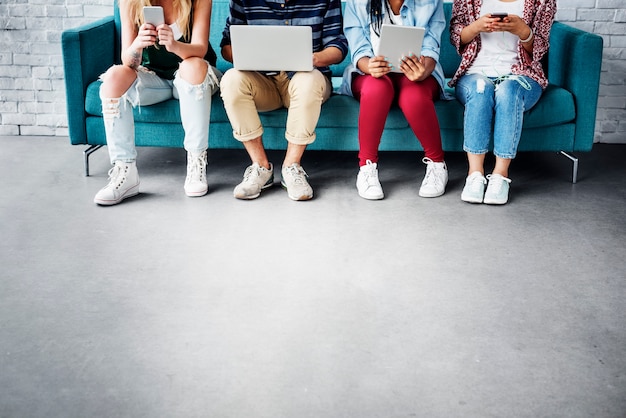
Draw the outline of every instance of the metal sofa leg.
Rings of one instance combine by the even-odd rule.
[[[560,151],[560,154],[563,155],[572,161],[573,165],[572,180],[573,185],[577,182],[578,166],[578,158],[564,151]]]
[[[89,159],[90,155],[102,147],[104,145],[90,145],[84,152],[84,162],[85,176],[89,176]]]

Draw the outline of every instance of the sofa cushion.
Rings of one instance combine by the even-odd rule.
[[[549,85],[538,104],[524,115],[524,128],[533,128],[557,125],[573,121],[575,117],[575,110],[574,99],[571,93],[564,89],[553,85]],[[322,128],[349,127],[356,128],[358,124],[359,102],[352,97],[337,94],[333,94],[329,100],[323,105],[318,127]],[[170,100],[165,102],[133,109],[136,122],[145,122],[180,123],[180,112],[177,100]],[[435,103],[441,129],[463,129],[463,106],[456,100],[441,100]],[[100,81],[95,81],[88,86],[86,98],[86,110],[89,115],[100,116],[102,111],[99,95]],[[282,128],[286,125],[287,109],[280,109],[276,111],[260,113],[264,126]],[[211,113],[211,123],[229,123],[220,95],[216,93],[213,97]],[[409,125],[400,110],[396,108],[388,115],[385,127],[389,129],[405,128]],[[338,78],[333,78],[333,86],[338,86]],[[447,87],[449,93],[454,94],[454,90]]]

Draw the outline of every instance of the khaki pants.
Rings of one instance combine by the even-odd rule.
[[[232,125],[234,137],[238,140],[244,142],[260,137],[264,133],[258,113],[275,110],[284,107],[288,109],[288,113],[285,136],[288,141],[300,145],[306,145],[315,141],[315,130],[320,114],[322,104],[329,98],[333,88],[327,77],[317,70],[309,72],[296,72],[290,80],[285,72],[270,76],[251,71],[240,71],[230,68],[221,79],[220,89],[226,112]]]

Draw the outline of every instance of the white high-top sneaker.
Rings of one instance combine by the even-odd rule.
[[[206,175],[207,157],[207,152],[206,150],[199,154],[194,154],[190,152],[187,153],[187,174],[184,187],[187,196],[192,197],[198,197],[206,195],[208,192],[208,184]]]
[[[139,180],[137,168],[135,162],[127,162],[116,161],[114,165],[108,172],[109,178],[109,183],[97,193],[94,199],[94,203],[101,205],[114,205],[120,203],[123,199],[137,195],[139,192]]]

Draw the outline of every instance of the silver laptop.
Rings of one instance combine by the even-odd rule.
[[[230,25],[230,31],[233,61],[234,68],[239,70],[262,71],[313,71],[312,40],[312,29],[308,26],[284,26],[262,25]]]
[[[377,55],[385,56],[394,67],[394,72],[400,72],[399,68],[401,62],[401,58],[412,53],[417,56],[421,55],[422,44],[426,28],[409,26],[403,26],[387,24],[383,24],[381,28],[380,43],[377,51],[375,51]]]

